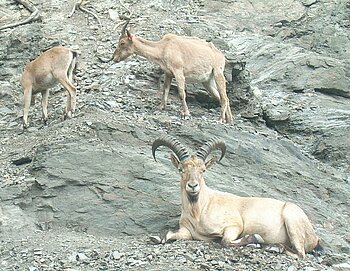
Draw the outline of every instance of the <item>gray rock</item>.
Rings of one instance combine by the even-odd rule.
[[[335,271],[349,271],[350,269],[350,264],[348,263],[339,263],[341,264],[336,264],[331,266],[333,267]]]
[[[313,5],[319,1],[316,0],[303,0],[301,1],[304,6],[309,7],[312,5]]]

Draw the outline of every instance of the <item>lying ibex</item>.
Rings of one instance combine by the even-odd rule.
[[[28,127],[28,116],[30,104],[34,104],[35,98],[35,94],[41,92],[42,96],[42,101],[41,99],[43,121],[46,125],[48,118],[47,110],[49,89],[57,85],[59,81],[67,91],[67,103],[65,111],[65,117],[70,117],[74,114],[76,105],[76,89],[72,82],[73,72],[76,62],[77,53],[68,48],[57,46],[59,47],[54,47],[42,53],[39,57],[27,64],[21,78],[21,83],[24,93],[23,125],[24,129]]]
[[[226,91],[226,84],[224,75],[225,57],[212,43],[193,37],[178,36],[174,34],[167,34],[159,41],[150,41],[131,34],[126,28],[129,20],[123,27],[117,48],[113,55],[114,62],[119,62],[134,54],[142,56],[153,62],[157,63],[165,73],[165,79],[163,89],[163,93],[160,107],[163,111],[167,103],[168,95],[172,79],[174,76],[177,82],[179,95],[182,103],[182,117],[188,117],[190,113],[186,102],[185,79],[190,79],[201,82],[208,92],[221,103],[221,108],[220,121],[232,124],[232,115],[229,102]]]
[[[212,139],[205,143],[194,155],[190,156],[188,150],[176,139],[168,137],[162,137],[155,140],[152,147],[152,152],[154,159],[157,148],[161,146],[166,146],[172,150],[171,161],[181,174],[181,181],[180,179],[182,207],[179,230],[175,232],[169,231],[166,235],[164,241],[180,239],[211,240],[221,238],[221,243],[225,246],[239,246],[252,242],[256,242],[267,245],[274,244],[283,245],[286,253],[295,257],[305,258],[305,252],[310,252],[319,247],[319,239],[316,235],[312,225],[303,210],[293,203],[268,198],[250,197],[242,197],[214,190],[207,187],[203,175],[206,170],[216,162],[216,157],[206,160],[212,151],[218,149],[222,151],[219,161],[225,156],[226,146],[222,140]]]

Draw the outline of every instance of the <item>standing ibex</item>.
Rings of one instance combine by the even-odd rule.
[[[58,46],[50,49],[41,54],[39,57],[27,64],[21,78],[21,83],[24,93],[23,125],[24,129],[28,127],[28,116],[30,104],[34,104],[35,98],[35,94],[41,92],[42,96],[42,101],[41,99],[43,121],[46,125],[48,118],[47,110],[49,89],[57,85],[59,81],[67,91],[67,103],[65,111],[65,117],[70,117],[74,114],[76,105],[76,89],[72,83],[73,72],[76,62],[77,53],[68,48]]]
[[[128,22],[123,26],[119,40],[118,46],[113,55],[114,62],[119,62],[134,54],[142,56],[160,65],[161,69],[165,72],[165,79],[163,89],[163,93],[160,108],[164,109],[167,103],[168,93],[174,76],[177,82],[179,95],[182,103],[182,110],[181,115],[187,118],[190,114],[186,101],[185,84],[185,78],[201,82],[208,92],[221,103],[221,108],[220,121],[232,124],[232,115],[229,102],[226,91],[226,84],[224,75],[225,57],[211,42],[192,37],[178,36],[174,34],[168,34],[158,41],[150,41],[131,34],[126,29]]]
[[[216,157],[206,160],[210,153],[217,149],[221,150],[221,156],[219,161],[225,156],[226,146],[222,140],[212,139],[205,143],[194,155],[190,156],[187,148],[174,138],[168,137],[162,137],[155,140],[152,147],[152,152],[154,159],[157,148],[161,146],[166,146],[172,150],[171,161],[181,174],[180,182],[182,207],[179,230],[175,232],[169,231],[166,235],[164,241],[180,239],[211,240],[221,238],[221,243],[225,246],[237,246],[245,244],[251,241],[256,241],[263,244],[278,244],[283,245],[287,254],[301,258],[305,258],[305,252],[310,252],[319,247],[319,239],[316,235],[312,225],[303,210],[293,203],[268,198],[250,197],[242,197],[214,190],[207,187],[203,175],[206,170],[216,162]]]

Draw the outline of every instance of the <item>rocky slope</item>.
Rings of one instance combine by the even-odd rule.
[[[349,266],[350,239],[349,230],[350,141],[348,137],[350,130],[350,81],[349,2],[340,0],[302,1],[209,1],[167,0],[110,2],[90,2],[86,7],[99,17],[101,24],[92,16],[77,10],[71,18],[66,18],[74,5],[69,1],[39,1],[34,3],[41,13],[41,20],[12,29],[0,31],[0,198],[1,270],[23,269],[32,270],[105,270],[126,269],[169,270],[169,262],[173,269],[236,270],[263,270],[341,270],[339,265]],[[326,250],[324,256],[317,259],[310,255],[304,262],[252,248],[224,249],[218,245],[199,242],[177,242],[163,246],[148,245],[148,236],[177,227],[180,211],[180,199],[177,173],[170,163],[168,150],[160,151],[158,163],[152,160],[150,146],[156,137],[165,133],[175,136],[194,150],[213,135],[225,140],[229,149],[225,159],[206,174],[209,187],[242,195],[271,197],[294,202],[304,209],[312,220]],[[175,81],[171,91],[170,104],[165,111],[158,111],[160,100],[159,84],[163,77],[157,66],[137,56],[117,64],[100,61],[110,57],[116,45],[120,13],[128,16],[128,10],[133,12],[132,27],[136,34],[154,40],[169,32],[200,37],[211,41],[224,52],[229,61],[226,71],[229,97],[235,118],[232,127],[218,123],[219,108],[197,84],[187,84],[188,104],[193,117],[189,120],[181,120]],[[21,127],[22,90],[19,84],[19,77],[26,62],[36,57],[41,50],[56,44],[63,44],[78,50],[79,58],[75,81],[78,88],[77,117],[62,122],[65,94],[58,87],[50,92],[48,126],[42,126],[39,97],[29,116],[31,127],[24,133]],[[4,0],[0,10],[0,26],[28,17],[28,12],[19,5],[9,0]]]

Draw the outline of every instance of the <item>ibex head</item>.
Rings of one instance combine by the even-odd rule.
[[[119,38],[119,42],[117,47],[113,54],[113,59],[115,62],[119,62],[126,59],[127,58],[134,53],[134,48],[133,43],[132,36],[130,32],[127,28],[128,25],[130,21],[130,19],[125,22],[125,23],[122,28],[120,37]]]
[[[213,157],[207,161],[206,160],[211,152],[217,149],[221,150],[221,156],[219,162],[224,157],[226,150],[226,146],[224,142],[216,138],[212,138],[200,147],[196,153],[190,156],[186,147],[176,139],[168,136],[164,136],[155,140],[152,146],[152,154],[155,160],[155,153],[158,147],[163,146],[170,148],[173,152],[171,155],[171,160],[173,164],[179,171],[181,175],[181,189],[187,193],[188,197],[191,201],[196,201],[202,187],[206,185],[203,176],[204,172],[217,161],[216,157]]]

